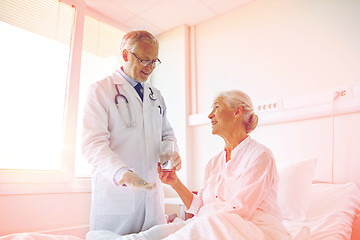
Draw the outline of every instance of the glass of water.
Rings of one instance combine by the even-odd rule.
[[[173,163],[170,159],[174,152],[174,143],[173,141],[165,140],[160,143],[160,152],[159,156],[160,160],[160,164],[162,171],[172,171],[174,166],[173,167]]]

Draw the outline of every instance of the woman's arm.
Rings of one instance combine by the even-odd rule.
[[[175,172],[176,171],[167,172],[161,171],[161,168],[159,163],[158,165],[158,169],[159,177],[162,182],[171,186],[177,193],[180,197],[184,204],[187,209],[189,209],[191,205],[193,200],[193,196],[192,192],[188,189],[186,187],[180,180],[177,176]]]

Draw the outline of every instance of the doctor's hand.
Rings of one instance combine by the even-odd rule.
[[[156,184],[154,183],[149,183],[145,181],[145,180],[141,178],[135,173],[131,171],[126,171],[123,175],[120,181],[119,180],[119,185],[130,187],[131,189],[140,191],[149,190],[150,190],[156,187]]]

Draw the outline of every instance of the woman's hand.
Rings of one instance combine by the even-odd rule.
[[[184,204],[187,209],[189,209],[192,203],[193,197],[193,195],[191,191],[185,187],[177,176],[175,171],[173,168],[173,170],[169,172],[163,171],[161,169],[160,163],[158,163],[158,167],[157,169],[161,182],[162,182],[171,186],[177,193],[180,197]]]
[[[160,163],[158,163],[157,172],[158,170],[159,177],[161,181],[162,182],[169,185],[173,187],[178,181],[178,178],[175,172],[175,170],[169,171],[162,171],[161,168]]]

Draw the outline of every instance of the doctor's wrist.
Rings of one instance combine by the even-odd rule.
[[[127,167],[122,167],[124,168],[119,169],[115,175],[114,177],[114,181],[116,184],[117,185],[122,185],[122,182],[121,184],[119,183],[124,181],[124,176],[125,178],[126,173],[130,172],[134,172]]]

